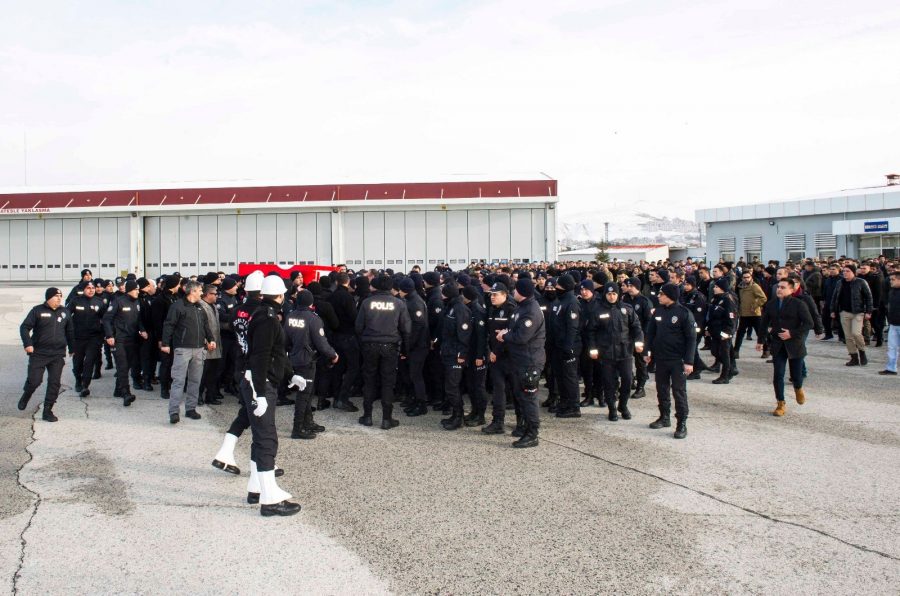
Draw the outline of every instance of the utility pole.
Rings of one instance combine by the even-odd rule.
[[[28,185],[27,170],[27,158],[28,160],[27,151],[27,129],[23,131],[23,163],[24,185],[26,186]]]
[[[609,244],[609,222],[604,222],[605,232],[605,242],[608,247]]]

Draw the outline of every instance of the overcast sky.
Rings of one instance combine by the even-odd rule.
[[[693,217],[694,208],[773,200],[883,183],[883,175],[900,169],[900,2],[888,1],[755,0],[751,2],[504,0],[452,2],[407,1],[178,2],[3,2],[0,24],[0,187],[24,184],[23,135],[27,132],[29,185],[110,184],[161,181],[243,179],[330,182],[367,177],[398,180],[454,173],[545,172],[559,180],[562,214],[613,206],[641,204],[662,214]]]

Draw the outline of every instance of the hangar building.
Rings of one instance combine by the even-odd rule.
[[[211,183],[122,187],[18,189],[0,191],[0,281],[78,281],[81,269],[90,268],[96,276],[107,278],[129,272],[152,276],[175,271],[188,275],[212,270],[235,271],[240,261],[283,265],[344,263],[351,268],[392,268],[405,271],[417,264],[427,271],[442,262],[458,269],[473,261],[526,263],[556,258],[556,225],[557,181],[542,174],[518,178],[472,177],[451,180],[396,183],[324,184],[319,185]]]

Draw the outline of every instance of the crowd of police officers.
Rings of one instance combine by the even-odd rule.
[[[247,501],[262,504],[263,515],[290,515],[299,509],[275,483],[277,443],[273,406],[294,405],[292,439],[313,439],[326,429],[314,421],[313,412],[331,407],[346,412],[360,412],[352,400],[362,396],[360,424],[372,427],[376,401],[380,403],[380,429],[396,428],[395,401],[410,418],[442,411],[441,428],[480,427],[484,434],[505,434],[507,412],[515,413],[514,448],[537,447],[541,406],[559,418],[580,418],[582,409],[596,403],[608,409],[607,420],[631,419],[628,401],[643,398],[650,373],[654,374],[660,416],[649,426],[655,429],[671,427],[671,401],[675,401],[676,439],[687,437],[687,379],[699,379],[703,370],[719,374],[712,383],[727,384],[736,375],[741,339],[755,330],[760,350],[775,363],[776,415],[784,415],[783,372],[789,367],[798,403],[802,403],[806,333],[822,333],[821,305],[804,296],[805,283],[800,268],[766,268],[758,279],[756,267],[720,263],[711,268],[688,262],[675,264],[532,264],[519,267],[474,265],[459,273],[445,266],[423,273],[416,267],[408,274],[372,270],[354,273],[344,267],[309,282],[296,272],[287,280],[257,272],[245,279],[215,271],[196,279],[173,274],[150,280],[133,276],[100,281],[88,269],[64,301],[58,288],[48,288],[45,302],[31,309],[20,330],[29,361],[27,379],[19,408],[24,410],[46,371],[48,378],[42,419],[52,421],[67,349],[72,358],[75,390],[83,399],[103,370],[115,370],[115,395],[128,407],[136,399],[133,391],[158,392],[163,399],[171,398],[173,361],[181,349],[203,351],[202,380],[192,385],[199,395],[185,401],[188,418],[199,418],[192,404],[220,404],[224,393],[238,396],[240,408],[212,465],[238,475],[233,446],[247,427],[254,433]],[[177,324],[176,310],[207,309],[211,323]],[[549,396],[541,405],[537,396],[542,377]],[[709,367],[699,354],[707,348],[716,361]],[[200,286],[202,301],[191,297]]]

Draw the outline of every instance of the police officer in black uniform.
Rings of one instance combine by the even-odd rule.
[[[148,335],[146,339],[142,339],[139,343],[139,360],[140,370],[138,379],[136,380],[135,389],[153,391],[152,381],[155,375],[156,365],[160,355],[157,338],[153,334],[152,304],[156,299],[156,287],[147,279],[142,277],[136,280],[139,291],[140,312],[143,326]]]
[[[633,354],[643,352],[643,333],[639,319],[631,306],[619,300],[619,287],[613,282],[607,282],[602,290],[603,296],[598,301],[596,309],[592,314],[592,320],[589,353],[591,358],[600,362],[602,384],[610,421],[618,421],[618,412],[628,421],[631,417],[627,404],[631,388]],[[618,390],[618,408],[616,402],[616,394]]]
[[[686,386],[686,378],[693,370],[694,351],[696,346],[696,324],[690,311],[679,302],[679,288],[673,284],[664,284],[660,289],[659,299],[660,305],[655,310],[649,324],[645,344],[647,351],[646,360],[655,362],[655,378],[660,415],[658,419],[650,424],[650,428],[655,429],[670,427],[671,398],[669,394],[670,388],[675,402],[677,424],[674,436],[677,440],[687,437],[686,421],[689,413]]]
[[[94,368],[99,358],[104,333],[103,329],[102,318],[105,313],[105,307],[102,299],[96,296],[94,284],[89,281],[84,286],[81,291],[69,304],[68,309],[73,321],[74,341],[73,371],[75,378],[75,390],[82,398],[90,395],[89,387],[94,373]]]
[[[551,341],[550,353],[554,379],[559,392],[559,404],[556,410],[556,418],[580,418],[578,372],[578,361],[582,348],[582,320],[581,307],[574,294],[575,281],[569,274],[563,274],[556,281],[557,299],[547,314],[548,323],[547,328]]]
[[[602,384],[600,376],[599,362],[591,358],[587,346],[587,342],[582,342],[582,346],[580,358],[580,370],[585,386],[584,398],[580,403],[580,407],[588,407],[593,405],[595,398],[598,402],[602,402]],[[595,292],[594,281],[587,279],[582,281],[579,285],[582,326],[582,332],[585,336],[593,331],[588,327],[593,324],[595,311],[601,299]]]
[[[430,340],[429,338],[427,306],[421,296],[416,292],[415,283],[412,278],[406,277],[398,282],[398,294],[405,301],[411,322],[411,330],[408,344],[403,351],[405,356],[403,369],[407,378],[407,383],[412,385],[414,393],[414,402],[404,410],[407,415],[412,417],[423,415],[428,413],[426,384],[424,375],[425,363],[429,353]]]
[[[73,354],[74,346],[74,335],[72,319],[62,305],[62,293],[58,288],[52,287],[45,290],[45,302],[32,308],[20,326],[20,335],[28,360],[27,378],[18,405],[18,410],[25,410],[32,395],[42,382],[44,371],[47,370],[47,385],[42,415],[42,419],[49,422],[55,422],[59,419],[51,412],[60,391],[66,348]]]
[[[641,293],[642,284],[638,277],[630,277],[624,281],[624,291],[622,295],[622,301],[631,306],[640,321],[644,337],[646,334],[651,315],[652,306],[648,298]],[[639,399],[646,396],[645,385],[649,377],[643,353],[635,351],[634,356],[635,375],[634,390],[629,399]]]
[[[295,309],[285,318],[284,327],[290,362],[294,373],[306,379],[307,384],[304,390],[300,391],[295,403],[294,419],[291,439],[314,439],[317,433],[325,431],[324,427],[314,423],[312,409],[312,394],[318,356],[326,358],[333,364],[339,361],[338,355],[327,341],[323,321],[311,308],[315,296],[309,291],[304,289],[297,293]]]
[[[164,325],[170,307],[177,301],[181,278],[176,274],[165,276],[163,283],[164,287],[158,294],[151,306],[151,318],[153,326],[153,333],[157,343],[157,349],[161,348],[161,342]],[[169,399],[172,382],[171,371],[174,355],[173,350],[167,353],[159,352],[160,363],[158,376],[160,385],[160,398]]]
[[[736,301],[729,289],[729,279],[723,276],[715,280],[713,288],[713,298],[709,305],[707,312],[706,332],[711,341],[712,352],[716,357],[721,366],[720,376],[713,380],[713,384],[728,384],[732,376],[732,362],[731,358],[732,346],[731,342],[736,326],[738,309]]]
[[[143,326],[140,314],[140,305],[138,301],[138,287],[136,281],[130,280],[124,283],[124,294],[115,298],[104,315],[103,322],[107,345],[113,350],[116,366],[116,384],[114,396],[123,398],[123,405],[127,407],[136,399],[129,388],[129,371],[136,380],[140,373],[139,348],[138,339],[147,339],[148,335]]]
[[[348,273],[339,273],[336,277],[337,286],[328,300],[332,305],[339,322],[338,328],[334,334],[334,346],[340,356],[339,364],[335,371],[335,381],[338,385],[333,405],[335,409],[350,412],[355,412],[359,409],[350,400],[354,386],[360,374],[360,350],[359,341],[355,334],[355,324],[357,317],[357,310],[356,303],[350,292],[350,279]]]
[[[423,274],[423,284],[426,295],[425,300],[427,309],[429,338],[433,340],[440,336],[444,306],[444,300],[442,295],[440,275],[435,270]],[[429,394],[429,404],[433,406],[435,411],[443,410],[446,401],[443,386],[443,374],[444,366],[440,352],[433,343],[426,361],[425,372],[426,382],[426,389]]]
[[[701,372],[708,369],[699,354],[700,338],[703,337],[705,325],[707,305],[705,296],[697,289],[697,282],[695,276],[687,275],[683,285],[683,290],[680,296],[680,302],[691,311],[697,325],[698,341],[695,351],[693,372],[686,378],[689,380],[697,380],[701,378]]]
[[[507,330],[512,316],[516,312],[517,305],[509,296],[509,290],[505,283],[497,281],[490,287],[490,305],[487,316],[487,336],[489,351],[489,371],[492,387],[492,422],[481,430],[486,434],[505,434],[504,422],[507,399],[507,393],[511,394],[512,382],[512,368],[507,346],[498,340],[498,333]],[[518,417],[518,403],[514,402]]]
[[[514,298],[518,304],[516,312],[512,315],[509,328],[496,333],[497,340],[506,345],[511,360],[513,389],[514,396],[519,403],[520,416],[517,420],[517,428],[512,432],[514,436],[521,437],[512,445],[518,449],[538,446],[539,418],[539,407],[537,394],[540,375],[546,361],[545,343],[546,333],[544,317],[535,298],[535,288],[532,280],[526,275],[519,278],[516,283]]]
[[[472,406],[470,413],[463,419],[466,427],[482,426],[485,424],[485,413],[487,404],[486,393],[487,360],[488,356],[486,321],[486,311],[481,301],[482,297],[473,286],[465,286],[462,292],[462,298],[464,305],[470,310],[470,348],[468,354],[468,362],[464,370],[465,383]]]
[[[232,324],[235,312],[239,304],[237,297],[238,283],[234,278],[226,277],[221,284],[216,305],[220,326],[222,345],[222,368],[220,372],[220,382],[224,391],[233,395],[237,394],[235,376],[237,356],[239,348]]]
[[[364,407],[363,415],[359,419],[359,423],[366,426],[372,426],[372,409],[377,393],[380,389],[382,408],[382,429],[389,430],[399,425],[399,421],[392,418],[393,406],[393,395],[401,348],[409,345],[411,322],[405,302],[401,299],[392,295],[393,281],[388,275],[380,275],[373,280],[372,286],[375,292],[361,302],[355,325],[355,329],[362,343]]]
[[[461,393],[464,368],[468,362],[472,329],[470,325],[471,313],[459,295],[459,290],[455,282],[451,281],[442,286],[442,294],[446,300],[438,336],[433,338],[433,343],[439,350],[444,369],[443,380],[447,404],[451,410],[451,416],[441,421],[442,427],[446,430],[456,430],[463,426],[463,405]]]

